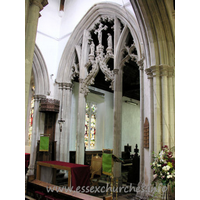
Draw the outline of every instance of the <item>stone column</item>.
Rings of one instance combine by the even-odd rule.
[[[149,125],[150,123],[149,132],[149,151],[150,163],[153,163],[153,157],[152,153],[154,152],[154,109],[153,92],[153,76],[150,68],[149,68],[145,70],[147,75],[150,82],[149,83],[150,99],[150,112]],[[154,172],[150,173],[149,182],[150,183],[152,182],[153,178],[153,173]],[[151,166],[150,164],[149,169],[150,167],[150,172],[152,171]]]
[[[28,13],[30,4],[30,0],[25,0],[25,32],[26,30],[27,21],[28,17]]]
[[[84,141],[84,137],[85,119],[85,111],[86,103],[84,94],[79,92],[78,108],[78,117],[77,126],[76,143],[76,163],[79,164],[84,164],[84,147],[85,149]],[[84,80],[80,79],[79,80],[79,91],[81,90],[82,81]]]
[[[169,134],[170,132],[169,139],[169,147],[171,148],[175,146],[175,107],[174,90],[174,86],[173,82],[174,74],[174,67],[170,67],[168,74],[168,88],[169,104],[169,131],[170,129]]]
[[[122,120],[122,84],[123,72],[121,68],[119,69],[114,69],[114,128],[113,137],[114,135],[113,144],[113,154],[117,156],[117,157],[121,157],[121,138]],[[113,172],[115,178],[117,178],[121,177],[121,163],[114,163]]]
[[[70,134],[71,116],[71,111],[72,93],[72,83],[63,83],[63,87],[62,106],[62,118],[66,121],[63,123],[62,130],[62,137],[61,144],[60,161],[69,162],[69,138]]]
[[[120,67],[119,63],[120,63],[122,56],[121,54],[118,58],[116,52],[120,49],[117,49],[117,45],[118,45],[121,32],[120,31],[120,23],[117,17],[115,17],[114,24],[114,53],[115,51],[114,60],[114,71],[113,69],[114,75],[114,100],[113,98],[114,106],[114,117],[113,124],[114,122],[113,135],[113,154],[117,156],[117,157],[121,157],[121,139],[122,135],[121,131],[122,127],[122,85],[123,71],[122,67]],[[114,163],[113,170],[114,179],[115,178],[119,179],[119,184],[121,184],[121,163]]]
[[[168,74],[169,66],[167,65],[160,65],[160,70],[161,82],[162,100],[162,145],[166,145],[169,146],[169,114],[168,97]]]
[[[37,142],[37,140],[39,140],[40,133],[39,132],[39,124],[40,118],[39,107],[40,99],[42,98],[46,98],[45,96],[41,95],[34,95],[34,111],[33,122],[32,133],[31,150],[30,157],[30,161],[28,169],[27,175],[34,175],[35,164],[36,158]]]
[[[33,96],[31,87],[30,85],[29,94],[29,98],[27,108],[27,116],[25,128],[25,145],[28,145],[28,139],[29,127],[30,113],[31,108],[31,104],[32,94]]]
[[[60,127],[58,121],[58,120],[62,118],[62,93],[63,87],[62,83],[60,83],[56,82],[55,87],[55,94],[56,100],[57,98],[60,102],[60,107],[58,115],[56,115],[56,120],[55,133],[56,149],[56,160],[60,161],[60,135],[61,137],[60,131]]]
[[[150,68],[153,75],[153,90],[154,108],[154,151],[156,155],[160,150],[162,145],[161,137],[162,133],[161,126],[161,96],[160,79],[160,70],[159,66],[154,66],[150,67]]]
[[[90,35],[89,31],[85,30],[84,29],[83,38],[83,42],[81,52],[81,56],[79,68],[79,88],[78,107],[77,125],[76,138],[76,163],[79,164],[84,164],[84,150],[85,146],[84,141],[85,121],[85,108],[86,104],[85,95],[84,93],[81,93],[82,84],[87,75],[87,69],[85,68],[85,64],[86,64],[88,60],[89,50],[88,40],[90,36]]]
[[[43,8],[45,6],[49,3],[48,2],[47,0],[32,0],[30,1],[31,3],[29,9],[28,8],[27,3],[29,2],[26,2],[26,11],[25,15],[28,15],[27,19],[26,27],[25,40],[25,120],[26,122],[27,110],[28,103],[29,91],[30,84],[32,69],[33,58],[35,43],[36,35],[39,13]],[[27,13],[28,10],[28,14]]]
[[[144,138],[143,140],[144,136],[144,87],[143,72],[144,74],[143,67],[144,69],[143,64],[143,59],[137,62],[137,63],[139,67],[140,73],[140,182],[143,182],[144,180],[144,146],[143,142],[144,144]]]

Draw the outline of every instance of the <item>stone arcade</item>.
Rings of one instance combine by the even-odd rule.
[[[25,45],[26,50],[25,61],[26,78],[25,83],[25,140],[26,152],[31,154],[27,175],[34,175],[36,166],[37,155],[37,141],[40,140],[40,134],[51,133],[48,123],[52,118],[54,123],[51,128],[53,135],[52,142],[56,142],[55,153],[56,160],[70,162],[70,151],[76,151],[76,164],[84,164],[85,144],[85,127],[86,103],[93,102],[97,108],[96,114],[95,145],[90,147],[90,140],[86,151],[102,151],[102,149],[113,149],[114,156],[121,157],[124,146],[128,143],[132,146],[132,151],[138,145],[140,157],[140,181],[147,185],[151,183],[153,179],[151,167],[152,159],[152,152],[158,153],[164,144],[171,148],[175,146],[175,92],[174,88],[175,76],[175,27],[175,12],[172,0],[152,0],[108,1],[100,3],[79,1],[25,0],[25,28],[26,32]],[[41,110],[41,101],[46,100],[50,102],[59,102],[58,111]],[[149,122],[149,147],[144,146],[144,125],[146,117]],[[121,163],[114,163],[114,177],[122,181]],[[33,113],[32,121],[30,126],[30,115],[31,109]],[[128,101],[134,102],[136,106],[127,104]]]

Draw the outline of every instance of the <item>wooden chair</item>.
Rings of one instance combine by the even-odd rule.
[[[98,183],[101,176],[102,166],[102,157],[98,156],[98,154],[95,156],[92,155],[91,162],[90,171],[91,175],[90,179],[91,183],[92,186],[96,186],[94,185],[98,186]]]

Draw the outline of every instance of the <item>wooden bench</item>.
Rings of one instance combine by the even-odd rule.
[[[78,191],[67,191],[63,189],[62,191],[60,190],[58,191],[58,195],[59,193],[62,194],[75,198],[73,199],[88,200],[102,200],[102,198],[100,198],[86,194],[77,192]],[[59,187],[59,186],[48,183],[35,179],[36,180],[31,181],[31,183],[39,186],[44,188],[48,188],[50,191],[50,187],[53,191],[53,187],[54,189]],[[57,192],[56,189],[55,191]]]

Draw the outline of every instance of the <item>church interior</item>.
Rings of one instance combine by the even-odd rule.
[[[174,183],[175,173],[175,20],[175,0],[84,0],[25,0],[25,199],[42,199],[47,200],[56,199],[90,199],[94,200],[107,199],[175,199],[174,192],[169,189],[161,194],[159,198],[150,193],[146,188],[150,187],[154,181],[156,172],[153,168],[154,156],[163,152],[165,147],[169,149],[171,162],[172,176],[168,176],[166,188]],[[110,187],[110,191],[102,190]],[[79,188],[82,192],[77,191]]]

